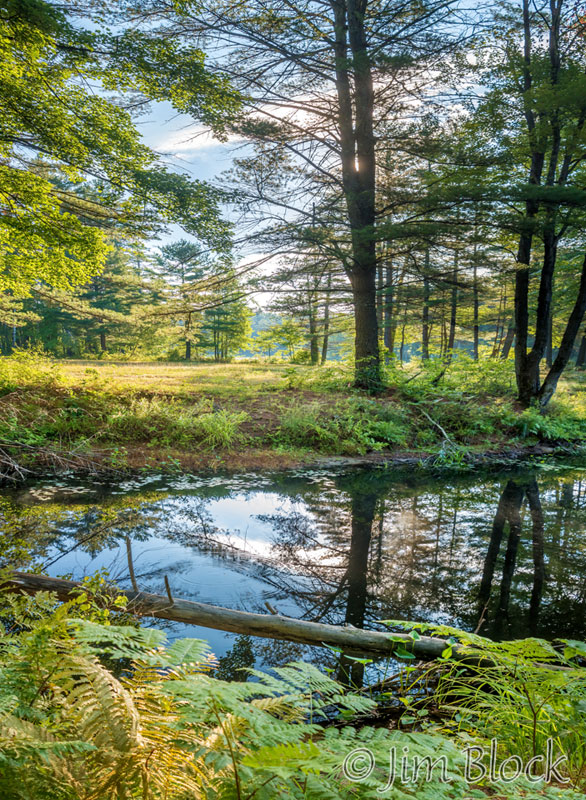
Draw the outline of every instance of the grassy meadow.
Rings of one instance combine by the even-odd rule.
[[[154,469],[249,468],[290,466],[310,463],[325,457],[410,458],[429,465],[465,468],[481,454],[508,456],[509,452],[537,445],[559,449],[573,449],[586,442],[586,382],[581,371],[570,372],[548,412],[541,415],[535,408],[522,411],[515,405],[512,364],[493,361],[477,363],[459,360],[444,373],[439,364],[425,369],[415,364],[409,368],[387,367],[385,391],[373,397],[351,388],[351,367],[341,363],[321,368],[257,362],[197,363],[54,361],[25,352],[0,361],[0,445],[9,458],[26,468],[35,469],[41,465],[88,461],[112,468]]]

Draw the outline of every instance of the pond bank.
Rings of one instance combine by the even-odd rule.
[[[172,451],[159,451],[138,447],[125,449],[124,453],[108,451],[97,451],[86,453],[39,448],[0,441],[0,486],[23,482],[52,475],[95,475],[106,478],[153,473],[176,474],[194,474],[233,473],[263,471],[284,471],[294,469],[336,469],[356,467],[395,467],[408,470],[470,472],[480,468],[488,470],[526,463],[530,465],[537,459],[586,455],[586,447],[583,443],[535,444],[499,449],[491,449],[465,452],[455,449],[443,453],[398,451],[394,452],[373,452],[358,456],[336,455],[322,455],[305,451],[287,452],[247,449],[218,453]]]
[[[496,364],[488,392],[485,375],[475,365],[453,366],[439,387],[430,374],[397,370],[388,376],[389,385],[375,398],[353,390],[341,366],[320,370],[262,365],[131,365],[64,363],[27,359],[0,358],[0,472],[8,479],[20,479],[54,472],[233,471],[375,464],[445,467],[461,470],[571,452],[586,445],[586,394],[582,372],[567,377],[555,402],[545,415],[532,408],[523,410],[515,403],[510,365]]]

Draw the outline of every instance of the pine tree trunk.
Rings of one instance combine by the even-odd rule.
[[[502,333],[504,326],[502,319],[506,306],[506,290],[501,289],[501,293],[499,301],[499,306],[496,324],[495,334],[491,358],[495,358],[498,354],[502,340]]]
[[[450,310],[450,318],[449,333],[447,341],[447,345],[446,358],[449,364],[452,360],[455,343],[456,328],[457,320],[458,288],[459,272],[459,251],[456,249],[454,256],[454,267],[452,275],[452,284]]]
[[[400,362],[402,366],[404,362],[405,331],[406,332],[407,308],[407,304],[405,304],[405,309],[403,318],[403,322],[401,332],[400,357]]]
[[[105,352],[107,349],[106,335],[105,331],[101,331],[100,334],[100,348],[102,352]]]
[[[376,306],[376,294],[374,282],[374,274],[369,271],[353,275],[353,290],[356,328],[355,337],[355,385],[359,388],[369,390],[378,388],[380,384],[380,368]]]
[[[393,322],[394,287],[393,286],[393,265],[389,263],[386,268],[386,286],[384,294],[384,343],[387,353],[387,362],[393,357],[395,328]]]
[[[518,267],[516,271],[515,290],[515,326],[516,330],[515,349],[515,364],[518,398],[523,405],[529,406],[540,390],[539,355],[540,344],[536,349],[534,344],[532,357],[528,352],[529,310],[529,287],[531,256],[533,240],[531,225],[539,211],[539,202],[529,196],[525,204],[525,229],[520,236],[517,257]],[[523,95],[529,94],[533,88],[531,68],[532,56],[532,40],[530,6],[529,0],[523,0],[524,53],[523,58]],[[542,148],[534,147],[531,156],[529,183],[536,186],[541,184],[545,161],[545,153]],[[539,138],[535,136],[537,121],[533,111],[529,108],[525,114],[529,139],[535,141]],[[543,314],[544,299],[542,295],[547,285],[541,280],[539,305]],[[549,246],[545,242],[546,252]],[[547,259],[546,253],[544,264]]]
[[[576,367],[582,369],[586,366],[586,335],[583,335],[582,337],[580,346],[576,361]]]
[[[315,304],[310,298],[309,307],[309,321],[310,343],[310,362],[312,366],[317,366],[319,363],[319,346],[317,328],[316,309]]]
[[[338,101],[338,130],[340,139],[342,168],[342,181],[350,226],[352,259],[347,271],[352,286],[355,317],[355,387],[377,391],[381,385],[380,360],[376,300],[377,261],[375,239],[375,140],[373,127],[374,105],[374,88],[361,4],[355,0],[333,0],[335,35],[335,52],[336,88]]]
[[[479,361],[479,292],[477,268],[476,250],[475,249],[473,271],[473,357],[475,361]]]
[[[384,337],[384,308],[385,302],[383,286],[384,286],[383,273],[383,267],[379,260],[377,268],[377,321],[379,332],[382,332]]]
[[[423,296],[422,319],[422,360],[425,361],[429,360],[429,345],[430,339],[429,316],[430,290],[429,275],[430,253],[428,247],[426,251],[424,272],[423,279]]]
[[[324,365],[327,360],[329,341],[330,309],[331,282],[332,276],[331,272],[328,272],[328,279],[324,308],[323,327],[323,336],[321,358],[321,364]]]
[[[509,325],[500,356],[502,360],[507,360],[512,347],[515,336],[515,329],[513,325]]]
[[[556,358],[543,383],[538,392],[539,404],[543,408],[549,403],[556,389],[560,377],[569,362],[579,330],[582,324],[586,310],[586,255],[583,264],[580,284],[577,297],[563,336]]]

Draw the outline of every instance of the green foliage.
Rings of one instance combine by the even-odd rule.
[[[436,468],[463,470],[471,468],[480,452],[501,451],[505,459],[510,448],[543,441],[566,447],[579,445],[586,440],[584,393],[580,391],[580,373],[574,374],[571,384],[563,385],[555,403],[544,413],[532,408],[518,412],[509,395],[493,397],[460,388],[455,377],[450,377],[448,385],[433,384],[426,374],[411,380],[405,376],[385,395],[373,398],[340,386],[343,380],[329,368],[320,379],[321,370],[287,365],[261,367],[247,364],[170,366],[161,364],[120,366],[96,363],[95,369],[73,364],[63,366],[33,352],[22,351],[0,361],[0,441],[19,447],[24,466],[47,462],[52,449],[68,450],[88,456],[94,449],[108,466],[125,468],[137,458],[130,456],[130,447],[150,448],[160,461],[170,455],[165,450],[212,452],[234,451],[239,443],[289,454],[293,451],[356,455],[407,449],[424,464]],[[167,462],[176,470],[178,462]]]
[[[574,787],[584,789],[586,782],[584,767],[586,760],[586,671],[583,666],[586,647],[583,643],[562,640],[554,646],[547,641],[536,639],[496,643],[481,637],[441,626],[392,623],[423,632],[451,637],[452,643],[458,641],[477,659],[481,650],[493,664],[469,662],[465,667],[457,661],[451,661],[451,648],[445,655],[444,663],[436,663],[415,676],[404,688],[406,696],[416,694],[415,690],[430,683],[435,686],[433,700],[435,707],[448,713],[450,720],[448,727],[490,740],[497,739],[500,759],[518,755],[526,764],[531,759],[546,752],[548,739],[553,741],[557,753],[567,759],[564,770]],[[412,708],[425,707],[430,703],[428,699],[407,704]]]
[[[397,409],[387,407],[367,398],[352,398],[347,400],[337,402],[333,407],[315,403],[289,407],[282,416],[279,428],[275,435],[275,441],[296,446],[308,447],[323,452],[363,453],[405,443],[408,430]]]
[[[145,800],[186,800],[193,797],[273,800],[275,796],[286,798],[375,798],[387,782],[390,748],[408,747],[410,756],[446,759],[445,782],[437,772],[426,782],[425,769],[413,783],[397,782],[385,796],[398,800],[407,797],[442,798],[483,797],[482,791],[465,783],[463,746],[481,741],[478,737],[427,728],[426,732],[389,731],[360,724],[360,715],[375,711],[374,701],[359,694],[346,694],[339,684],[307,663],[294,663],[265,673],[253,671],[253,682],[224,682],[211,674],[216,666],[204,642],[187,639],[166,646],[164,634],[151,629],[109,624],[82,616],[83,603],[56,604],[54,597],[43,593],[31,598],[2,594],[2,617],[15,621],[0,637],[0,792],[13,800],[108,800],[123,797]],[[376,767],[360,781],[350,781],[342,769],[348,756],[360,748],[372,751]],[[534,787],[529,795],[527,783],[521,780],[506,786],[506,797],[576,797],[570,792]],[[344,718],[346,725],[329,726],[332,715]],[[118,674],[108,664],[127,664]]]
[[[531,407],[518,414],[510,409],[503,416],[503,424],[510,426],[512,430],[519,432],[522,438],[533,436],[545,441],[573,441],[583,438],[586,434],[586,421],[582,415],[577,415],[559,407],[548,409],[545,413],[537,408]]]
[[[187,407],[157,398],[138,398],[131,400],[128,408],[118,410],[108,417],[108,434],[111,439],[121,438],[125,441],[149,442],[154,445],[185,447],[196,444],[201,444],[211,449],[222,448],[229,448],[243,438],[239,428],[248,417],[246,412],[231,413],[223,409],[214,412],[211,402],[206,400]]]
[[[102,228],[125,227],[132,230],[159,230],[162,222],[175,222],[221,250],[229,246],[229,227],[218,218],[218,194],[204,184],[166,170],[153,152],[144,146],[123,101],[108,98],[93,87],[100,83],[108,90],[175,102],[179,110],[200,115],[220,131],[237,110],[238,99],[223,77],[214,78],[205,71],[203,53],[193,47],[181,49],[175,42],[159,40],[136,31],[115,34],[74,25],[70,13],[76,9],[43,0],[0,3],[0,248],[0,291],[24,298],[40,280],[54,288],[68,290],[102,271],[108,250]],[[85,199],[78,186],[85,177],[95,181],[93,196]]]

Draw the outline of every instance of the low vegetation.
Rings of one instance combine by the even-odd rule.
[[[580,446],[586,439],[585,389],[581,372],[571,373],[551,408],[545,414],[534,408],[519,410],[514,400],[512,365],[495,361],[479,363],[461,359],[442,374],[441,365],[403,369],[392,366],[387,369],[385,391],[373,397],[350,388],[351,368],[342,363],[316,371],[308,367],[253,363],[179,365],[69,362],[57,362],[23,351],[0,361],[0,443],[11,457],[28,469],[42,456],[46,465],[47,453],[75,454],[106,466],[144,468],[173,464],[191,468],[205,466],[263,466],[307,462],[319,456],[351,456],[409,454],[417,461],[462,467],[473,457],[489,451],[497,453],[540,443],[558,447]]]
[[[39,594],[34,599],[3,593],[0,597],[6,627],[0,643],[0,792],[13,800],[111,800],[122,798],[148,800],[282,798],[375,798],[388,783],[390,749],[409,754],[409,781],[399,780],[383,796],[397,798],[583,798],[586,729],[581,709],[586,699],[586,677],[576,661],[586,654],[586,645],[570,641],[559,651],[538,640],[499,645],[451,630],[452,635],[490,650],[493,667],[464,669],[452,663],[447,652],[441,662],[425,671],[405,662],[394,680],[375,692],[353,692],[307,663],[295,663],[264,673],[250,670],[234,682],[216,678],[217,662],[203,641],[186,639],[167,644],[163,632],[137,626],[123,606],[125,598],[116,598],[112,611],[99,604],[99,587],[87,585],[73,601],[60,605],[51,594]],[[513,754],[527,760],[545,751],[548,739],[553,742],[563,785],[538,780],[544,769],[513,780],[479,779],[466,774],[466,747],[490,747],[490,739],[498,737],[498,764]],[[446,768],[412,774],[412,757],[434,761],[442,755]],[[373,769],[358,767],[356,749],[373,753]],[[394,708],[394,723],[384,724],[384,709]],[[554,660],[564,671],[547,667]]]

